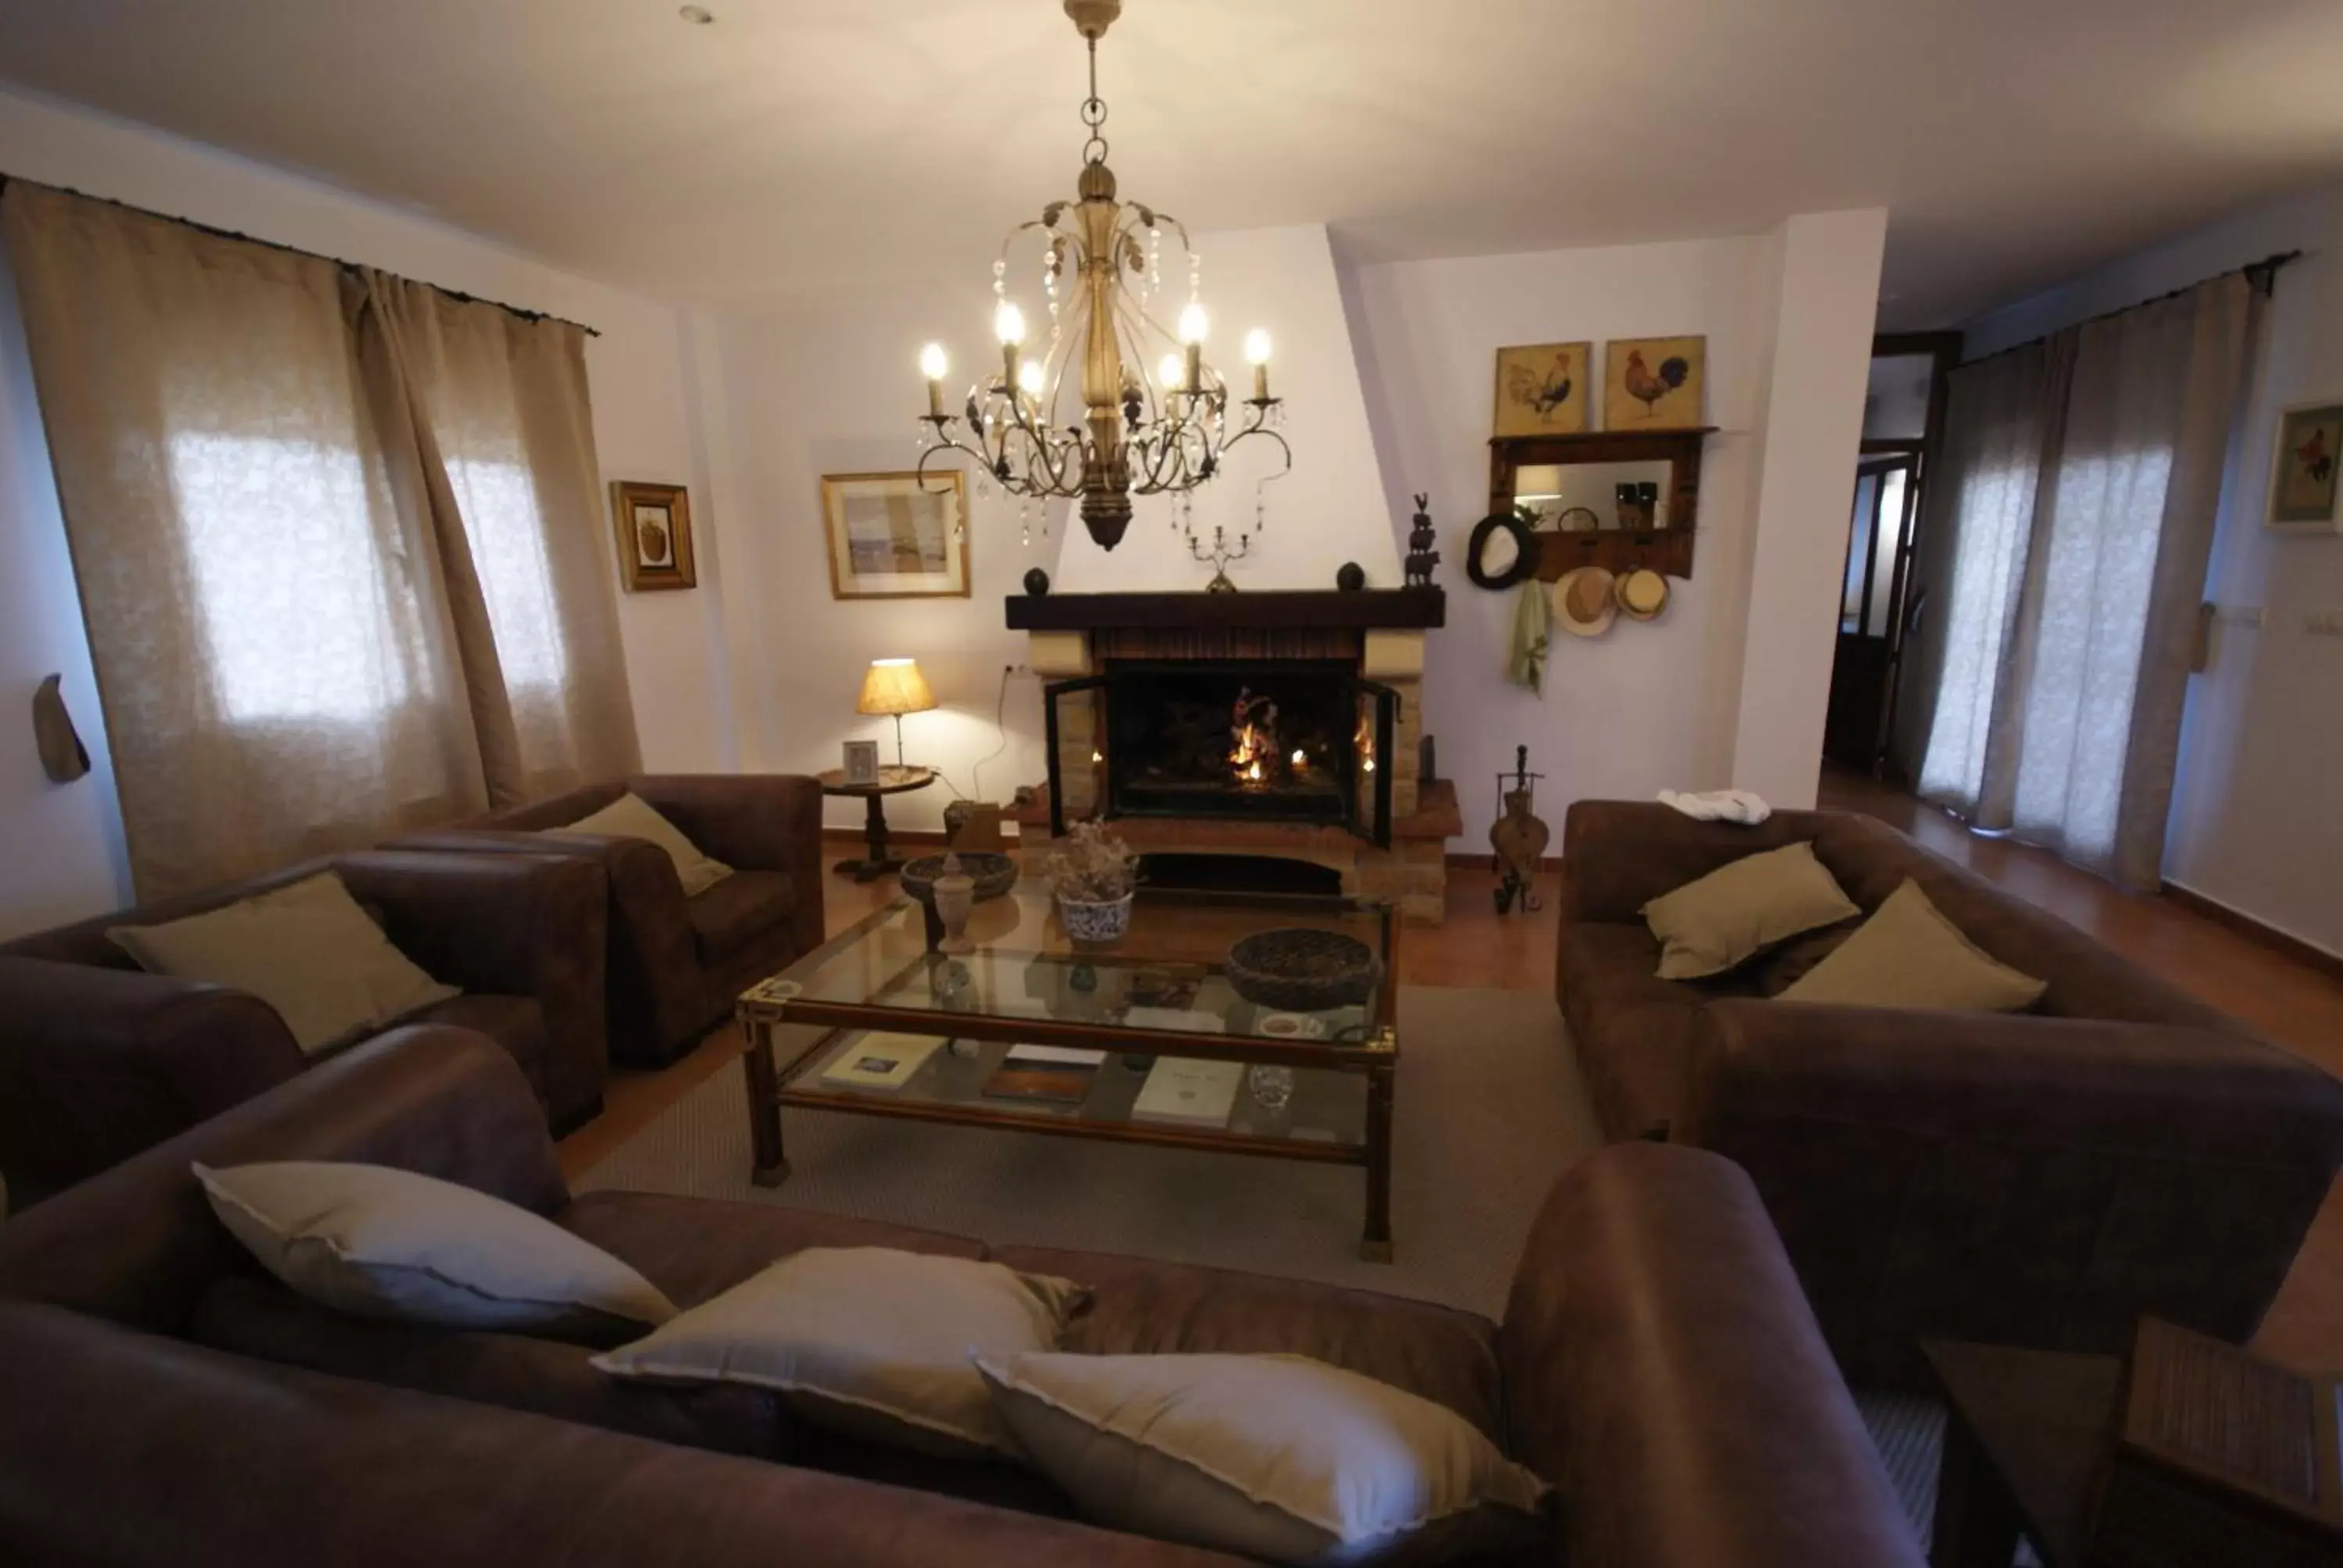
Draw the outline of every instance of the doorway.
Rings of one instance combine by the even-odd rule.
[[[1913,591],[1911,566],[1924,515],[1922,503],[1932,458],[1941,434],[1946,379],[1961,351],[1958,333],[1885,334],[1875,338],[1853,495],[1823,750],[1825,760],[1871,777],[1892,772],[1888,747],[1904,649],[1926,613],[1925,595]]]

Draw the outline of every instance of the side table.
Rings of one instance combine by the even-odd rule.
[[[2045,1568],[2082,1568],[2097,1466],[2108,1449],[2122,1371],[2120,1359],[1953,1342],[1927,1341],[1921,1348],[1948,1407],[1930,1555],[1931,1568],[2008,1568],[2019,1536],[2029,1542]]]
[[[825,795],[865,799],[867,858],[838,861],[833,869],[841,874],[850,874],[857,882],[869,882],[900,869],[905,860],[888,855],[888,831],[882,802],[884,797],[927,788],[938,776],[933,769],[918,766],[881,766],[878,781],[870,783],[849,782],[842,769],[828,769],[817,776]]]

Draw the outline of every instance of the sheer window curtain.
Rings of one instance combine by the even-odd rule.
[[[2158,885],[2193,635],[2259,299],[2242,276],[2233,275],[1955,372],[1948,422],[1943,613],[1920,653],[1938,671],[1919,792],[1988,829],[2005,829],[2133,888]]]
[[[511,317],[501,349],[462,356],[427,389],[404,380],[397,323],[373,307],[391,281],[15,180],[0,195],[0,234],[9,249],[107,727],[134,879],[141,898],[160,897],[464,813],[532,789],[636,765],[631,710],[617,650],[615,588],[598,555],[602,531],[578,328]],[[501,715],[482,694],[503,684],[507,648],[521,689],[556,693]],[[466,495],[484,539],[476,570]],[[430,433],[445,429],[455,456],[442,462]]]

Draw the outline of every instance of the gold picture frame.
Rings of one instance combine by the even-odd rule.
[[[1606,344],[1603,427],[1607,431],[1640,432],[1700,428],[1704,426],[1705,375],[1705,337],[1699,336],[1613,340]]]
[[[622,585],[629,592],[690,588],[696,587],[696,569],[687,487],[679,485],[615,481],[610,485],[613,518]]]
[[[958,468],[930,472],[924,478],[911,472],[825,475],[821,480],[821,509],[834,599],[970,597],[970,554],[964,476]]]
[[[2343,528],[2338,522],[2338,492],[2343,484],[2343,397],[2289,406],[2280,411],[2275,439],[2265,527],[2278,530],[2325,532]]]
[[[1591,341],[1499,347],[1496,358],[1493,436],[1501,437],[1580,434],[1587,428],[1588,368],[1593,346]]]

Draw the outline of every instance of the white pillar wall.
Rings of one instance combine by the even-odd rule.
[[[1760,421],[1763,434],[1739,696],[1732,756],[1732,782],[1783,808],[1808,808],[1815,801],[1828,692],[1835,648],[1851,502],[1886,227],[1885,208],[1795,216],[1775,233],[1781,260],[1772,360]]]

